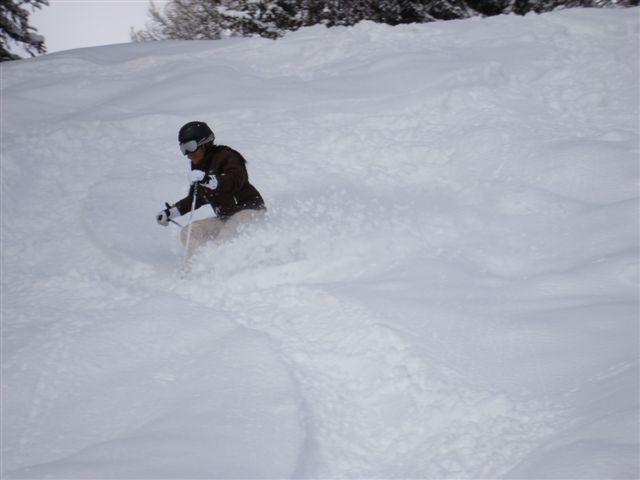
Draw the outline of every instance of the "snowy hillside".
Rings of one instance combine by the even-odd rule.
[[[365,23],[349,28],[301,30],[275,42],[263,39],[135,44],[69,51],[2,65],[2,478],[381,478],[638,478],[638,8],[614,10],[570,10],[539,16],[491,18],[394,27]],[[180,125],[200,119],[214,127],[219,143],[231,145],[248,157],[251,180],[266,198],[270,217],[229,243],[209,245],[184,276],[178,226],[157,226],[154,214],[186,193],[188,168],[175,140]]]

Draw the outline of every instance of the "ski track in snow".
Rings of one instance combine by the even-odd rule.
[[[485,391],[471,384],[450,368],[422,358],[388,326],[388,322],[360,305],[341,301],[317,288],[286,286],[267,290],[268,303],[240,300],[234,305],[225,304],[243,324],[268,333],[294,372],[305,398],[311,399],[307,425],[319,454],[317,470],[302,473],[317,478],[368,478],[373,476],[390,478],[494,476],[504,472],[513,460],[522,456],[538,439],[551,431],[552,419],[541,404],[519,404],[496,392]],[[186,287],[195,302],[205,293]],[[212,300],[211,305],[220,304],[223,298]]]
[[[259,39],[131,45],[60,53],[2,67],[2,228],[2,471],[5,478],[540,478],[627,478],[638,473],[638,220],[638,70],[628,59],[638,57],[638,10],[569,10],[551,14],[392,27],[363,23],[353,28],[302,30],[276,42]],[[179,273],[182,256],[176,227],[160,229],[152,218],[164,202],[180,198],[186,189],[174,139],[177,126],[195,118],[211,122],[218,138],[247,155],[252,180],[268,200],[269,218],[228,243],[212,245],[194,257],[186,272]],[[209,96],[183,94],[206,90]]]

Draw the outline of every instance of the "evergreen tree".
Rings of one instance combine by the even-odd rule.
[[[285,9],[278,4],[285,2],[267,2],[251,0],[171,0],[161,12],[152,1],[148,12],[152,20],[146,24],[146,30],[131,31],[131,40],[140,41],[171,39],[181,39],[194,40],[217,39],[225,37],[258,35],[269,38],[276,38],[282,35],[281,29],[276,26],[282,23],[288,25],[289,16],[296,11],[285,5]]]
[[[579,6],[597,7],[638,5],[638,0],[171,0],[161,14],[152,2],[150,12],[152,22],[147,31],[132,32],[132,40],[185,39],[216,39],[225,36],[252,36],[257,35],[269,38],[278,38],[288,31],[293,31],[305,26],[322,24],[328,27],[354,25],[361,21],[366,20],[393,25],[468,18],[474,16],[490,16],[508,13],[525,14],[531,12],[541,13],[559,8]]]
[[[47,0],[0,0],[0,61],[14,60],[21,58],[18,54],[12,53],[9,44],[12,42],[20,46],[30,55],[34,56],[38,53],[46,53],[45,40],[43,36],[36,34],[37,30],[29,25],[29,19],[30,11],[26,8],[29,7],[33,10],[49,4]]]
[[[149,14],[152,20],[146,25],[147,29],[131,33],[133,41],[139,41],[173,39],[189,40],[206,39],[220,39],[223,32],[223,23],[222,18],[217,9],[220,4],[219,0],[173,0],[165,6],[163,13],[159,10],[153,2],[150,3]]]
[[[514,10],[510,8],[512,4],[512,0],[466,0],[467,5],[475,12],[484,16],[490,16],[499,15],[505,13],[510,13]],[[528,0],[515,0],[525,4]]]

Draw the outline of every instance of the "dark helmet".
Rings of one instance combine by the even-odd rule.
[[[215,135],[208,125],[204,122],[197,121],[193,121],[186,124],[179,130],[178,139],[180,144],[182,144],[194,140],[200,145],[215,141]]]

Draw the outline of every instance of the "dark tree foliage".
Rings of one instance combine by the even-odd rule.
[[[32,56],[37,54],[46,52],[45,42],[44,38],[36,33],[36,29],[29,25],[29,16],[32,10],[49,5],[48,0],[0,0],[0,61],[15,60],[21,58],[18,54],[12,52],[10,46],[12,44],[19,46]]]
[[[207,0],[194,1],[190,0],[172,0],[161,12],[152,1],[148,12],[151,20],[147,25],[147,29],[132,33],[132,38],[137,41],[172,39],[186,40],[191,39],[217,39],[221,37],[224,21],[216,8],[221,4],[217,1]]]
[[[232,36],[260,36],[268,38],[276,38],[302,27],[322,24],[328,27],[350,26],[364,20],[393,25],[468,18],[475,16],[490,16],[513,13],[523,15],[531,12],[540,13],[562,8],[579,7],[618,7],[637,6],[639,0],[171,0],[161,13],[152,2],[149,13],[151,18],[146,30],[131,33],[134,41],[168,39],[215,39]]]
[[[469,7],[474,11],[484,16],[490,16],[499,15],[508,11],[510,6],[512,5],[512,0],[467,0],[466,2]]]

